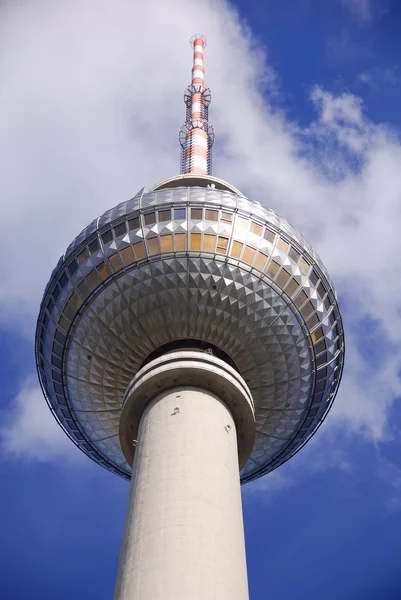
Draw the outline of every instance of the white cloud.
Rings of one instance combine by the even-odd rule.
[[[385,483],[389,490],[389,493],[386,502],[386,507],[389,512],[393,512],[401,510],[401,469],[389,460],[382,457],[379,457],[376,476]]]
[[[390,67],[374,67],[362,72],[358,76],[358,81],[367,86],[380,93],[385,93],[389,86],[394,87],[400,83],[399,70],[397,65]]]
[[[31,376],[24,381],[14,403],[12,410],[3,416],[0,431],[0,439],[2,447],[7,457],[43,461],[63,459],[76,464],[84,461],[83,455],[69,439],[56,422],[44,400],[42,392],[35,376]]]
[[[341,0],[344,8],[363,22],[367,22],[376,16],[380,16],[388,11],[391,0]]]
[[[190,78],[191,56],[187,40],[194,31],[203,31],[209,39],[205,60],[207,82],[214,93],[209,118],[216,128],[215,174],[231,181],[245,193],[287,216],[317,248],[334,280],[344,306],[347,341],[346,369],[338,398],[324,427],[341,425],[344,430],[376,442],[392,437],[389,416],[394,397],[401,395],[398,373],[401,345],[401,284],[397,269],[400,246],[401,144],[391,129],[371,122],[365,118],[362,100],[349,93],[335,95],[317,86],[310,94],[318,117],[303,130],[276,108],[272,99],[277,92],[274,76],[252,34],[243,28],[234,11],[222,1],[204,0],[201,13],[193,0],[150,0],[141,4],[126,0],[99,3],[94,0],[45,1],[27,2],[22,0],[0,8],[0,69],[3,87],[0,99],[0,140],[2,216],[0,224],[0,323],[17,334],[32,336],[42,291],[60,254],[83,227],[101,212],[134,194],[142,185],[150,185],[177,171],[179,156],[177,133],[185,115],[182,92]],[[28,427],[27,408],[18,396],[15,418],[8,434],[8,447],[17,446],[19,427]],[[47,446],[50,456],[53,437],[52,424],[44,427],[25,448],[27,454],[44,456],[42,438],[51,440]],[[375,358],[366,358],[366,347],[360,347],[360,332],[366,328]],[[52,420],[38,389],[24,395],[35,399]]]
[[[371,19],[372,13],[372,0],[342,0],[342,3],[345,8],[358,17],[362,20],[367,21]]]

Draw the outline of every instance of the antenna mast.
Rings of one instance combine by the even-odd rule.
[[[184,96],[184,101],[186,105],[186,120],[179,133],[179,139],[181,146],[181,173],[198,173],[208,175],[212,175],[212,155],[211,150],[214,140],[214,129],[208,122],[208,108],[211,101],[211,94],[209,88],[205,87],[204,82],[203,52],[207,42],[206,37],[201,34],[196,34],[190,39],[190,44],[193,49],[192,81],[185,91]]]

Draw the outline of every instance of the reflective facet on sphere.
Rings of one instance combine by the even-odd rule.
[[[130,381],[146,359],[161,346],[179,340],[198,340],[220,349],[231,359],[248,385],[254,399],[256,419],[256,439],[252,454],[241,472],[241,482],[250,481],[274,469],[293,455],[310,437],[323,420],[333,401],[341,378],[344,350],[343,327],[334,289],[320,259],[299,233],[284,219],[271,210],[244,197],[230,185],[210,176],[180,176],[166,181],[149,192],[140,191],[134,198],[113,208],[91,223],[71,244],[53,272],[42,302],[36,337],[36,352],[39,375],[46,398],[57,420],[75,443],[95,461],[125,478],[130,478],[131,470],[122,453],[119,440],[119,422],[124,394]]]

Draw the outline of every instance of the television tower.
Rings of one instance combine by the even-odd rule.
[[[144,190],[95,219],[69,246],[52,273],[42,300],[36,334],[36,356],[39,379],[51,411],[71,440],[93,460],[131,483],[114,600],[247,600],[248,594],[240,486],[271,471],[293,456],[312,436],[330,409],[341,379],[344,355],[343,327],[335,290],[318,255],[288,221],[263,205],[244,197],[234,186],[211,175],[211,149],[215,135],[207,120],[211,95],[204,83],[203,53],[207,40],[199,33],[190,40],[194,51],[192,82],[185,92],[186,121],[180,132],[182,173]]]

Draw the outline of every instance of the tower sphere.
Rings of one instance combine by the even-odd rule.
[[[127,479],[131,477],[131,467],[122,450],[119,427],[125,392],[136,373],[152,359],[172,349],[193,348],[211,352],[238,371],[248,386],[254,402],[256,427],[253,449],[241,472],[241,482],[250,481],[276,468],[299,450],[321,424],[334,399],[341,377],[344,354],[343,326],[335,292],[324,265],[313,249],[288,221],[260,203],[246,198],[232,186],[210,175],[189,173],[165,180],[149,191],[141,190],[131,199],[104,213],[79,234],[60,259],[45,290],[36,333],[36,358],[41,385],[52,412],[69,437],[91,458],[106,468]]]

